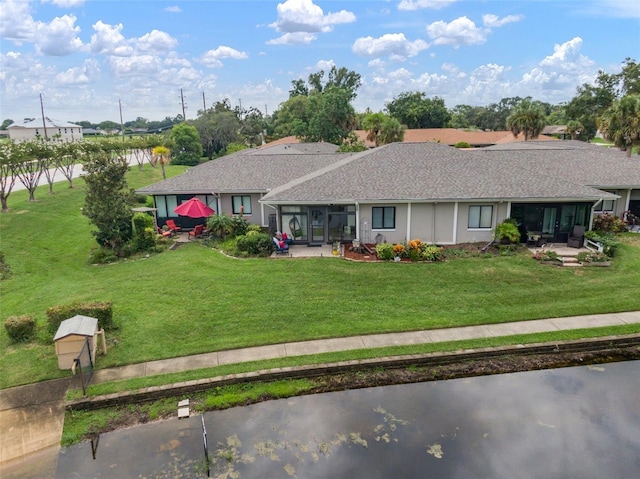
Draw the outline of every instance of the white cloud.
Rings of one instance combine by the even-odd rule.
[[[312,0],[288,0],[277,5],[278,19],[269,25],[277,31],[284,33],[280,38],[266,42],[270,44],[303,43],[308,43],[312,41],[316,38],[316,34],[330,32],[335,25],[355,22],[356,18],[352,12],[342,10],[336,13],[329,13],[325,15],[321,7],[314,4]]]
[[[139,52],[165,52],[174,48],[178,44],[177,40],[170,36],[168,33],[155,29],[136,40],[136,47]]]
[[[92,26],[96,33],[92,35],[90,45],[90,50],[94,53],[119,56],[130,56],[133,52],[133,47],[127,43],[126,38],[120,33],[124,26],[121,24],[113,25],[105,24],[100,20]]]
[[[68,55],[81,50],[84,44],[77,35],[80,31],[80,27],[75,25],[76,17],[72,15],[65,15],[62,17],[56,17],[48,24],[42,23],[38,23],[38,25],[35,45],[38,52],[44,55],[51,56],[59,56]]]
[[[180,7],[178,6],[169,6],[165,8],[164,11],[172,13],[181,13],[182,11]]]
[[[560,45],[554,45],[554,53],[551,55],[544,58],[540,63],[540,67],[547,67],[557,69],[581,69],[586,67],[589,68],[593,66],[593,62],[586,57],[581,55],[580,52],[582,45],[582,40],[579,36],[574,38]]]
[[[411,11],[421,9],[440,9],[444,8],[457,1],[458,0],[403,0],[399,3],[398,8],[400,10],[406,10]]]
[[[249,55],[245,52],[242,52],[227,46],[220,46],[214,50],[210,50],[203,55],[200,60],[202,63],[211,68],[220,68],[224,65],[220,60],[228,58],[239,60],[247,59]]]
[[[95,59],[90,59],[85,61],[83,65],[79,67],[74,67],[60,73],[56,77],[56,82],[62,86],[70,86],[86,84],[95,82],[100,73],[100,68],[98,63]]]
[[[311,33],[301,32],[297,32],[293,33],[287,33],[281,36],[276,39],[268,40],[266,43],[269,45],[275,45],[298,44],[309,44],[318,37],[316,35]]]
[[[361,56],[378,57],[387,56],[394,60],[401,60],[418,55],[421,51],[427,49],[429,45],[424,41],[420,39],[413,41],[409,41],[402,32],[394,34],[386,34],[378,38],[368,37],[358,38],[354,43],[352,48],[353,52]]]
[[[456,19],[449,23],[442,21],[435,22],[427,26],[427,32],[430,38],[433,39],[433,43],[439,45],[450,45],[457,48],[463,45],[468,45],[481,44],[485,42],[488,31],[477,27],[474,22],[465,16]]]
[[[85,0],[42,0],[44,4],[48,1],[57,6],[63,8],[68,8],[79,7],[85,4]]]
[[[146,54],[148,55],[135,55],[128,57],[122,57],[112,56],[108,58],[108,62],[115,75],[119,77],[128,76],[140,76],[146,78],[153,76],[162,70],[162,61],[158,56]]]
[[[640,2],[633,0],[599,0],[585,5],[581,5],[581,10],[596,17],[608,17],[628,19],[633,18],[640,19]]]
[[[10,40],[19,45],[24,41],[32,41],[34,33],[37,28],[36,23],[30,13],[30,6],[29,2],[18,0],[3,0],[0,4],[0,8],[2,12],[0,16],[0,36]]]
[[[326,72],[331,70],[332,68],[336,66],[335,62],[332,60],[321,60],[317,62],[316,63],[314,71],[314,72],[317,71],[321,70]]]
[[[490,28],[498,28],[510,23],[518,22],[524,18],[522,15],[509,15],[505,17],[501,18],[493,14],[486,14],[482,16],[484,26]]]

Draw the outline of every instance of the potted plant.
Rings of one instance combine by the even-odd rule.
[[[520,239],[520,233],[517,225],[513,219],[507,218],[501,223],[497,225],[494,231],[494,236],[496,240],[502,244],[515,244],[519,243]]]

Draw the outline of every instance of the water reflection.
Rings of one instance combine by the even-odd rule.
[[[409,477],[452,478],[487,477],[497,478],[532,477],[592,478],[635,477],[640,466],[640,362],[635,361],[602,366],[571,368],[366,389],[287,399],[205,414],[211,477],[226,478],[296,477],[300,478]],[[200,415],[182,420],[171,420],[101,435],[95,461],[88,442],[63,450],[58,461],[57,478],[124,477],[164,478],[207,477]]]

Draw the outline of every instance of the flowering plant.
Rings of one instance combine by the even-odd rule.
[[[577,258],[579,262],[584,263],[591,263],[604,262],[609,261],[609,257],[605,254],[600,252],[594,251],[584,251],[579,253]]]
[[[541,251],[536,251],[533,256],[534,259],[541,261],[551,261],[556,260],[558,257],[558,253],[552,250],[543,250]]]
[[[393,247],[394,256],[402,257],[405,253],[405,246],[401,244],[395,244]]]

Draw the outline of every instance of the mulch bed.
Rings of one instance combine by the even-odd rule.
[[[460,252],[462,256],[472,256],[488,254],[491,255],[499,255],[500,251],[496,244],[492,244],[487,247],[487,243],[463,243],[465,244],[447,245],[442,247],[446,249],[454,249]],[[357,261],[362,261],[366,262],[371,261],[379,261],[375,254],[357,252],[352,250],[351,246],[345,244],[344,249],[343,257],[350,260]],[[375,244],[370,244],[366,244],[371,250],[375,252]],[[410,258],[402,258],[401,262],[410,262]]]

